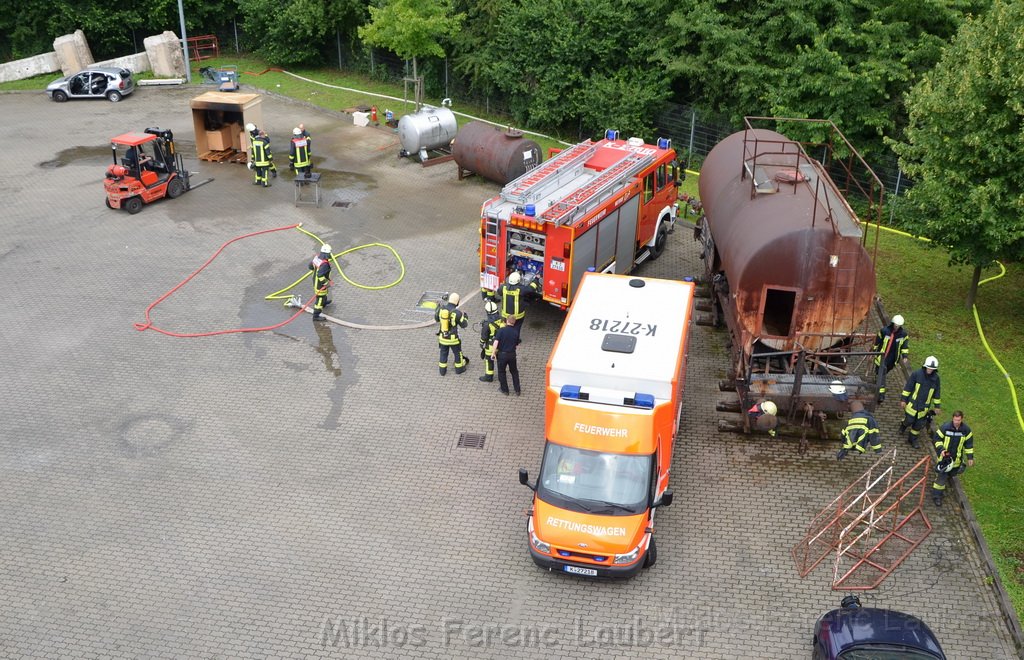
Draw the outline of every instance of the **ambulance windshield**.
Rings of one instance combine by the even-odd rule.
[[[556,506],[580,512],[604,515],[633,515],[645,512],[648,507],[651,479],[652,456],[605,453],[569,447],[547,442],[537,492],[542,500]]]

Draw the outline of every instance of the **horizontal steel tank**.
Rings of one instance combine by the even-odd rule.
[[[461,128],[452,148],[453,157],[460,169],[460,179],[463,169],[503,185],[516,179],[541,163],[542,159],[541,149],[535,141],[524,138],[522,132],[511,129],[500,128],[484,122],[472,121]]]
[[[454,113],[447,107],[451,101],[446,98],[441,107],[425,106],[418,111],[404,116],[399,120],[398,131],[403,155],[417,154],[421,160],[427,160],[427,150],[445,147],[454,139],[458,130],[457,122]]]
[[[712,149],[702,167],[698,190],[705,214],[700,230],[707,275],[715,279],[724,314],[737,343],[748,356],[758,342],[776,350],[822,350],[841,343],[859,329],[870,311],[877,290],[872,258],[864,247],[860,222],[821,164],[807,155],[801,145],[770,129],[750,129],[732,134]]]

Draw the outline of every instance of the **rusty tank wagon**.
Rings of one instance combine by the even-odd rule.
[[[736,389],[741,413],[763,398],[775,402],[779,417],[827,433],[824,424],[827,414],[847,411],[847,399],[860,401],[870,410],[875,408],[877,386],[861,378],[869,370],[870,346],[875,328],[868,328],[876,298],[874,262],[878,242],[868,250],[865,227],[853,206],[866,210],[877,224],[885,188],[834,124],[824,121],[747,118],[745,130],[727,136],[708,154],[701,171],[699,190],[704,214],[694,231],[700,243],[716,326],[724,322],[731,335],[731,380],[723,389]],[[774,129],[785,125],[801,135],[825,136],[824,140],[799,142]],[[749,419],[744,415],[744,430],[750,431]]]

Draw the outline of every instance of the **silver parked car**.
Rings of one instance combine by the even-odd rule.
[[[132,93],[135,87],[131,71],[125,68],[117,67],[94,67],[54,81],[47,86],[46,93],[54,102],[63,102],[71,98],[106,98],[112,102],[118,102],[125,96]]]

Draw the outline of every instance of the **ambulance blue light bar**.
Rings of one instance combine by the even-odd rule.
[[[621,396],[613,399],[609,396],[613,392],[597,392],[597,398],[592,397],[596,393],[582,391],[582,386],[567,384],[561,387],[559,395],[561,399],[581,401],[591,401],[597,403],[625,406],[648,409],[653,409],[655,405],[655,397],[650,394],[637,392],[631,396]]]
[[[635,393],[633,400],[633,406],[649,409],[653,409],[655,401],[654,396],[646,393]]]
[[[578,385],[568,385],[563,385],[560,391],[560,398],[574,400],[589,400],[589,396],[580,392],[582,387]]]

